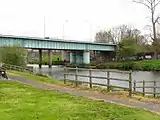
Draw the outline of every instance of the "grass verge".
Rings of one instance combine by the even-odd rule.
[[[22,85],[22,84],[11,81],[0,81],[1,86],[0,87],[0,120],[22,120],[20,119],[27,120],[37,120],[35,119],[42,120],[132,120],[159,120],[160,116],[157,115],[153,113],[140,109],[131,108],[118,105],[110,103],[105,103],[101,101],[96,101],[92,100],[82,97],[73,96],[68,94],[64,94],[54,91],[49,91],[43,90],[26,85]]]
[[[65,83],[61,80],[56,80],[50,77],[50,76],[39,74],[31,74],[24,72],[14,71],[12,70],[8,70],[7,72],[12,75],[19,75],[24,77],[24,78],[32,80],[41,82],[45,82],[53,84],[63,85]]]

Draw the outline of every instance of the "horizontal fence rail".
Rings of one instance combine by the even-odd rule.
[[[13,65],[7,64],[3,64],[1,68],[0,66],[0,69],[7,70],[13,70],[22,72],[26,72],[33,73],[33,68],[24,66],[25,67]]]
[[[160,95],[160,81],[156,80],[152,81],[148,81],[142,80],[144,81],[134,81],[133,88],[134,92],[133,90],[133,93],[139,93],[143,95],[144,96],[147,94],[153,95],[155,97],[159,95]],[[153,89],[151,90],[153,91],[150,90],[148,93],[147,89]],[[136,90],[138,89],[141,89],[141,91]],[[145,85],[149,83],[151,85]],[[158,93],[157,90],[157,89],[159,89]]]
[[[107,90],[109,93],[112,87],[125,89],[129,91],[129,96],[133,95],[132,94],[132,75],[131,77],[132,72],[130,71],[126,71],[110,70],[106,70],[92,69],[76,68],[78,67],[74,68],[64,67],[64,72],[65,70],[64,77],[64,84],[66,84],[66,81],[70,81],[75,83],[76,86],[78,86],[78,83],[85,83],[89,84],[89,87],[92,88],[94,84],[95,85],[106,86],[107,88]],[[110,73],[115,73],[126,74],[128,75],[128,79],[114,78],[113,79],[110,75]],[[128,87],[116,86],[115,86],[110,83],[112,81],[110,80],[115,81],[121,81],[126,82],[128,83]],[[104,84],[102,83],[93,82],[92,80],[93,78],[104,79],[107,81]],[[95,76],[94,77],[93,72],[103,72],[107,73],[106,76]],[[89,75],[85,75],[79,74],[79,71],[85,71],[89,72]],[[89,79],[89,81],[83,81],[79,80],[78,76],[79,77],[84,77]],[[68,79],[68,76],[74,76],[75,79]],[[67,73],[70,71],[75,71],[75,73]]]
[[[80,68],[75,67],[77,68],[64,67],[64,83],[65,85],[67,81],[69,81],[76,84],[74,85],[78,86],[79,83],[84,83],[89,84],[89,87],[92,88],[94,84],[95,85],[103,86],[107,88],[107,92],[109,92],[113,89],[111,88],[118,88],[126,90],[129,92],[129,95],[131,98],[132,94],[137,94],[135,93],[141,94],[144,96],[150,94],[148,95],[152,95],[155,97],[160,96],[160,80],[144,81],[146,80],[140,81],[132,81],[132,71],[128,71],[110,70],[90,69]],[[31,74],[35,73],[34,72],[33,67],[19,66],[7,64],[3,64],[3,65],[0,69],[7,70],[13,70],[23,72],[28,72]],[[116,81],[128,83],[128,86],[124,87],[120,85],[115,85],[111,84],[111,81]],[[129,77],[125,78],[119,78],[113,77],[112,78],[111,73],[118,73],[122,75],[126,75]],[[107,74],[103,76],[97,76],[93,75],[93,72],[104,72]],[[105,83],[92,82],[94,78],[104,80],[106,80]],[[79,79],[79,77],[83,77],[89,79],[88,81],[83,81]],[[79,71],[84,71],[88,72],[88,75],[78,74],[81,72]],[[74,79],[69,79],[68,76],[74,76]],[[74,73],[68,73],[72,71],[74,71]],[[148,91],[146,90],[151,89]],[[147,85],[148,84],[150,85]]]

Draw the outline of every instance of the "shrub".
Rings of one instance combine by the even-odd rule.
[[[20,66],[25,66],[27,63],[27,51],[23,48],[18,45],[14,45],[10,46],[6,46],[0,47],[0,61],[4,63],[9,64]]]
[[[102,63],[95,66],[99,69],[115,69],[130,70],[136,70],[151,71],[160,71],[160,60],[143,60],[139,61],[130,61],[126,62],[128,61],[118,62],[116,62]]]

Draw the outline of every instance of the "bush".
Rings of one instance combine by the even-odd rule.
[[[136,70],[151,71],[160,71],[160,60],[144,60],[140,61],[130,61],[126,62],[128,61],[118,62],[114,62],[104,63],[97,65],[97,68],[102,69],[114,69],[129,70]]]
[[[27,61],[27,51],[23,48],[17,45],[14,45],[10,46],[6,46],[0,47],[0,61],[4,63],[9,64],[20,66],[26,66],[27,62],[26,59]]]

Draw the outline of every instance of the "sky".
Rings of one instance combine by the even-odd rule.
[[[95,35],[99,30],[103,30],[123,24],[133,25],[135,27],[143,31],[146,31],[145,25],[149,24],[149,19],[145,17],[149,16],[149,12],[146,8],[141,5],[136,4],[131,1],[133,0],[0,0],[0,34],[9,35],[25,36],[36,37],[50,37],[62,39],[73,40],[89,41],[93,41]]]

